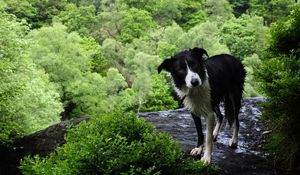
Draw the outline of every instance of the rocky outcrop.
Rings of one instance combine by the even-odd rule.
[[[221,174],[236,175],[269,175],[274,174],[273,167],[262,149],[262,145],[268,132],[266,126],[261,120],[261,110],[258,106],[258,104],[266,99],[262,97],[258,97],[256,98],[247,98],[243,99],[239,117],[240,119],[240,127],[238,148],[234,150],[229,148],[228,144],[231,137],[231,130],[224,119],[222,127],[217,140],[214,144],[212,162],[218,165],[221,169]],[[185,152],[189,154],[190,150],[196,146],[197,135],[193,120],[189,112],[183,109],[179,109],[174,111],[166,111],[142,113],[139,115],[147,120],[152,122],[158,130],[170,133],[178,141]],[[221,107],[221,111],[223,112],[223,107]]]
[[[238,149],[234,150],[228,147],[228,142],[231,136],[230,128],[224,123],[218,139],[214,144],[213,157],[213,163],[217,164],[221,169],[222,174],[238,175],[241,174],[246,175],[265,174],[263,175],[274,174],[273,169],[261,147],[262,142],[264,142],[264,135],[267,133],[266,128],[260,118],[261,111],[257,104],[265,100],[265,98],[247,98],[243,100],[243,106],[241,109],[240,118],[241,124],[240,129]],[[0,145],[0,174],[11,175],[20,174],[17,168],[20,159],[26,155],[32,155],[39,154],[43,156],[47,155],[57,147],[65,143],[64,136],[67,126],[70,127],[75,126],[86,118],[78,118],[71,121],[64,121],[58,124],[51,126],[46,129],[20,139],[16,140],[13,148],[7,148]],[[176,110],[142,113],[138,115],[152,122],[156,128],[161,131],[170,133],[180,144],[182,148],[187,154],[196,144],[196,130],[190,113],[183,109]]]
[[[16,139],[12,147],[6,147],[0,144],[0,175],[16,175],[20,174],[18,168],[19,162],[24,156],[29,155],[34,155],[38,154],[44,156],[48,154],[53,151],[56,147],[60,146],[65,143],[64,136],[66,132],[68,127],[72,127],[76,125],[83,120],[87,119],[83,117],[80,117],[73,120],[63,121],[55,125],[49,127],[43,130],[24,137],[20,139]]]

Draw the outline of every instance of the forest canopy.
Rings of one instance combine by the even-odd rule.
[[[9,145],[14,139],[37,131],[63,120],[83,116],[97,118],[112,111],[117,111],[121,113],[165,110],[178,108],[181,104],[175,96],[170,85],[170,77],[166,74],[157,74],[156,69],[160,62],[180,51],[195,47],[202,47],[207,50],[210,57],[216,54],[226,53],[234,55],[244,63],[247,74],[245,86],[244,97],[267,95],[270,100],[266,108],[266,118],[271,117],[291,116],[289,123],[295,123],[293,119],[299,112],[279,104],[298,104],[300,98],[294,95],[299,93],[299,63],[299,2],[292,0],[268,0],[264,1],[252,0],[159,0],[2,0],[0,4],[0,136],[0,142]],[[271,146],[278,153],[283,153],[279,145],[290,142],[283,140],[287,134],[285,128],[278,128],[278,123],[271,126],[277,129],[279,133]],[[290,147],[298,153],[298,142]],[[290,162],[295,159],[292,155],[287,157]],[[297,134],[293,133],[297,142]],[[274,107],[279,111],[273,111]]]

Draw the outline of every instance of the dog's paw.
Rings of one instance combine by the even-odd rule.
[[[232,140],[231,138],[229,142],[229,147],[233,149],[236,149],[237,147],[237,142]]]
[[[199,146],[201,147],[197,147],[191,150],[190,154],[193,156],[196,156],[201,154],[202,152],[203,146]]]
[[[210,164],[211,162],[211,156],[208,156],[204,155],[201,159],[202,162],[206,165]]]

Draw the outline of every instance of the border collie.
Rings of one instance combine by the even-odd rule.
[[[163,70],[171,73],[173,87],[185,106],[192,114],[195,123],[198,136],[198,140],[197,147],[191,150],[191,155],[195,156],[201,154],[203,147],[203,139],[202,126],[200,116],[204,116],[206,120],[205,152],[201,159],[205,164],[209,164],[211,161],[211,157],[213,140],[216,140],[218,135],[223,118],[219,108],[220,101],[224,101],[225,111],[225,115],[231,127],[233,124],[233,131],[232,138],[229,143],[230,147],[235,148],[237,147],[238,139],[237,141],[239,126],[238,116],[241,105],[241,101],[246,72],[241,62],[232,56],[227,54],[216,55],[209,58],[207,52],[201,48],[193,48],[179,53],[169,59],[164,60],[158,68],[158,74]],[[217,120],[215,128],[213,130],[215,118],[216,116]]]

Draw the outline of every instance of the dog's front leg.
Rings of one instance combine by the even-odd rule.
[[[212,149],[213,139],[213,134],[214,120],[214,113],[212,112],[208,114],[205,119],[206,119],[206,133],[205,146],[205,150],[204,155],[201,159],[204,163],[205,164],[210,164],[211,160]]]
[[[195,156],[200,155],[201,155],[203,148],[203,138],[204,138],[202,130],[202,125],[200,116],[196,116],[196,115],[192,113],[192,117],[193,117],[197,132],[198,141],[197,142],[197,147],[191,150],[191,155]]]

